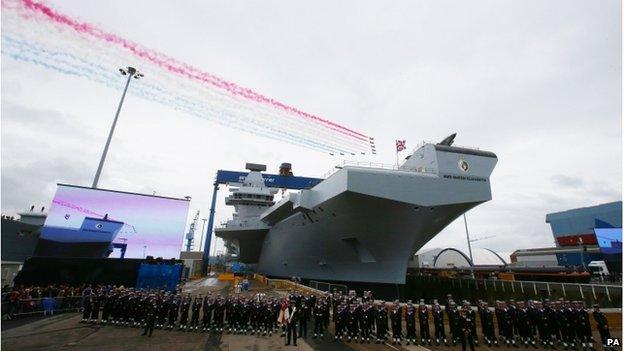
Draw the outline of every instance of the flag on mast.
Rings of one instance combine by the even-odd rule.
[[[406,149],[406,141],[404,140],[396,140],[396,151],[398,152],[402,151]]]

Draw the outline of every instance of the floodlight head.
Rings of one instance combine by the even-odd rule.
[[[125,70],[120,68],[119,71],[122,75],[126,75],[127,74]]]
[[[130,66],[128,66],[127,69],[128,73],[131,74],[135,74],[137,70],[134,68]]]

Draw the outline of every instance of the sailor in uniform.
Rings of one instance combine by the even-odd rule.
[[[296,305],[290,302],[287,302],[287,306],[285,310],[283,310],[283,316],[282,320],[286,327],[286,346],[290,345],[291,339],[292,337],[293,345],[297,347],[297,329],[298,311]]]
[[[180,305],[180,301],[178,296],[173,296],[169,304],[169,307],[167,313],[168,320],[167,323],[167,329],[172,330],[175,326],[178,316],[179,309]]]
[[[402,310],[397,299],[394,303],[390,316],[391,320],[392,329],[393,345],[397,344],[401,345],[402,331]]]
[[[320,299],[318,299],[313,309],[314,329],[314,338],[317,338],[317,336],[323,337],[323,333],[325,316],[325,307],[323,301]]]
[[[475,351],[474,336],[472,335],[474,320],[469,313],[467,309],[463,308],[460,312],[459,325],[461,333],[460,338],[462,347],[462,351],[466,351],[466,343],[470,346],[471,351]]]
[[[372,326],[372,322],[374,317],[373,314],[373,310],[369,300],[367,300],[362,308],[360,312],[360,328],[362,343],[365,341],[370,344],[370,338]]]
[[[413,305],[412,301],[408,300],[405,312],[406,332],[406,343],[408,346],[411,342],[416,345],[416,309]]]
[[[607,348],[607,340],[612,338],[609,329],[608,322],[606,317],[602,311],[601,312],[598,304],[594,304],[593,317],[597,325],[597,328],[600,335],[603,348],[605,351]],[[611,350],[613,351],[614,349],[611,345]]]
[[[438,304],[437,299],[434,303],[432,314],[434,323],[434,329],[436,341],[436,346],[440,346],[440,340],[442,340],[445,346],[448,346],[445,330],[444,323],[444,314],[439,303]]]
[[[190,301],[190,297],[188,297],[183,299],[180,309],[181,311],[180,321],[179,325],[178,330],[185,330],[185,332],[187,328],[189,311],[191,303]]]
[[[592,333],[590,324],[589,315],[582,302],[578,301],[576,303],[577,317],[576,332],[577,336],[581,343],[582,349],[585,350],[588,348],[594,350]]]
[[[376,340],[376,343],[385,343],[387,338],[388,324],[388,312],[386,304],[383,300],[376,306],[375,313]]]
[[[483,302],[480,308],[480,317],[482,328],[482,332],[484,336],[485,341],[488,345],[488,347],[493,345],[498,346],[498,341],[495,336],[493,314],[489,307],[487,303]]]
[[[214,326],[216,332],[223,332],[224,326],[225,303],[225,299],[221,296],[219,296],[214,306],[213,318],[213,322]]]
[[[212,296],[208,295],[206,296],[205,296],[202,302],[202,332],[210,331],[211,327],[211,320],[213,307],[214,300],[213,302]]]
[[[354,303],[351,303],[348,310],[347,328],[348,330],[348,339],[346,340],[351,341],[353,337],[357,342],[358,334],[358,318],[359,320],[358,312]]]
[[[420,331],[421,345],[425,345],[425,340],[431,347],[431,341],[429,323],[429,311],[423,300],[421,300],[418,311]]]

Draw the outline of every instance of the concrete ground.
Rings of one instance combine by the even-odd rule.
[[[410,345],[395,346],[387,344],[377,344],[341,343],[333,342],[333,335],[328,333],[323,340],[311,338],[311,328],[308,329],[308,339],[298,339],[298,346],[284,346],[284,339],[278,335],[266,336],[197,333],[155,330],[152,337],[142,336],[142,329],[83,324],[79,323],[81,316],[75,312],[49,317],[2,331],[1,346],[3,351],[17,350],[21,351],[38,350],[99,350],[114,351],[118,350],[147,351],[172,350],[178,351],[193,350],[324,350],[332,351],[349,350],[408,350],[415,351],[461,349],[461,346],[449,347],[425,347]],[[187,283],[183,291],[195,294],[205,294],[209,291],[217,294],[231,291],[229,283],[219,282],[215,277]],[[275,291],[266,291],[263,287],[252,284],[253,293],[262,290],[269,295],[280,294]],[[619,326],[612,331],[613,336],[621,338],[621,321]],[[491,351],[482,345],[476,349],[482,351]],[[329,329],[333,331],[331,324]]]

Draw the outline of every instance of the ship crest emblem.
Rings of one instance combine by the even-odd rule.
[[[463,159],[461,159],[458,161],[458,165],[459,169],[463,171],[463,172],[467,172],[469,169],[469,165],[467,161]]]
[[[104,226],[100,223],[96,224],[96,226],[97,229],[102,229],[103,227]]]

